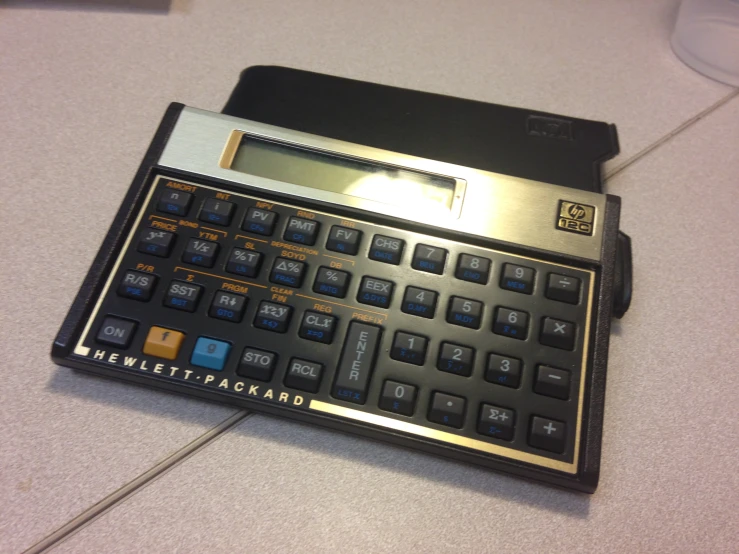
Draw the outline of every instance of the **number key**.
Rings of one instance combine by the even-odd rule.
[[[464,376],[469,376],[472,372],[474,356],[474,351],[472,348],[451,343],[442,343],[437,364],[437,368],[442,371]]]
[[[485,380],[492,383],[512,388],[516,388],[520,385],[522,363],[520,359],[515,358],[495,353],[489,354],[485,375]]]
[[[500,283],[501,288],[526,294],[532,294],[534,285],[535,270],[530,268],[508,263],[504,265]]]
[[[417,392],[417,388],[414,386],[393,381],[387,380],[384,385],[379,403],[379,407],[384,410],[408,416],[412,415],[414,411]]]
[[[488,280],[491,263],[489,259],[466,254],[462,254],[459,258],[455,274],[456,278],[467,281],[480,284],[486,284]]]
[[[447,255],[447,250],[437,247],[422,244],[418,244],[415,249],[411,265],[413,269],[436,274],[443,274],[444,266]]]
[[[493,333],[521,340],[525,340],[527,335],[528,323],[528,313],[501,307],[497,307],[493,325]]]
[[[398,331],[395,335],[390,355],[394,359],[416,365],[423,365],[425,358],[428,340],[427,338]]]
[[[406,313],[430,319],[434,317],[438,294],[437,292],[425,289],[408,286],[406,290],[402,303],[401,310]]]
[[[466,327],[476,329],[480,328],[483,304],[477,301],[459,297],[452,297],[447,316],[447,321],[452,324]]]

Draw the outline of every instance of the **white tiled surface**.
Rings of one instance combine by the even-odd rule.
[[[280,64],[367,80],[618,123],[623,154],[608,165],[614,168],[730,93],[732,89],[699,76],[676,60],[667,46],[676,1],[522,2],[256,2],[187,0],[174,3],[169,13],[80,10],[61,0],[0,8],[0,231],[0,275],[4,284],[0,314],[0,434],[0,551],[16,552],[28,547],[230,415],[234,410],[77,374],[50,363],[49,346],[168,102],[173,100],[218,111],[244,66]],[[635,240],[636,295],[634,305],[613,336],[601,489],[588,499],[356,439],[255,416],[70,539],[63,548],[82,550],[208,550],[209,543],[234,550],[333,545],[340,550],[417,548],[427,550],[550,549],[729,550],[737,529],[730,503],[738,494],[730,456],[738,447],[731,394],[736,388],[736,314],[736,249],[737,99],[617,175],[609,187],[624,198],[623,227]]]
[[[259,416],[253,416],[62,544],[55,552],[107,551],[262,551],[533,552],[735,552],[739,528],[736,510],[739,482],[735,468],[739,437],[736,396],[739,380],[737,359],[739,246],[735,229],[739,207],[736,176],[739,172],[739,97],[629,168],[609,183],[610,189],[626,198],[623,226],[634,238],[636,295],[630,311],[618,326],[612,340],[601,485],[592,498],[560,491],[360,439]]]

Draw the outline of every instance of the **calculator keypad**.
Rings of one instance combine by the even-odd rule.
[[[146,371],[165,365],[160,375],[218,391],[307,410],[319,409],[318,404],[334,406],[336,417],[359,412],[442,432],[438,440],[454,442],[449,436],[500,447],[495,453],[505,457],[511,451],[573,465],[589,332],[587,325],[595,273],[420,233],[284,204],[196,184],[189,188],[166,188],[171,179],[160,179],[131,235],[131,245],[122,256],[84,343],[93,357],[98,350],[137,358],[136,365],[123,369],[141,372],[140,362],[147,359]],[[175,223],[163,213],[184,218]]]

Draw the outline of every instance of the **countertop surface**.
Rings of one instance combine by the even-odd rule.
[[[0,2],[0,228],[1,232],[0,387],[0,552],[20,552],[27,549],[78,552],[256,551],[583,552],[736,552],[739,484],[738,346],[739,91],[694,73],[674,56],[668,42],[677,11],[676,0],[585,2],[567,0],[423,2],[253,1],[94,1]],[[621,228],[633,239],[635,293],[629,313],[612,327],[600,487],[589,497],[339,433],[77,373],[49,361],[49,348],[165,109],[171,100],[219,112],[244,66],[282,65],[420,90],[610,122],[618,126],[622,153],[605,165],[608,192],[623,197]]]

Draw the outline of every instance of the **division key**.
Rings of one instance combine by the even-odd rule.
[[[366,395],[374,365],[382,328],[354,321],[350,325],[347,333],[332,392],[332,396],[339,399],[359,404],[364,404],[366,400]]]

